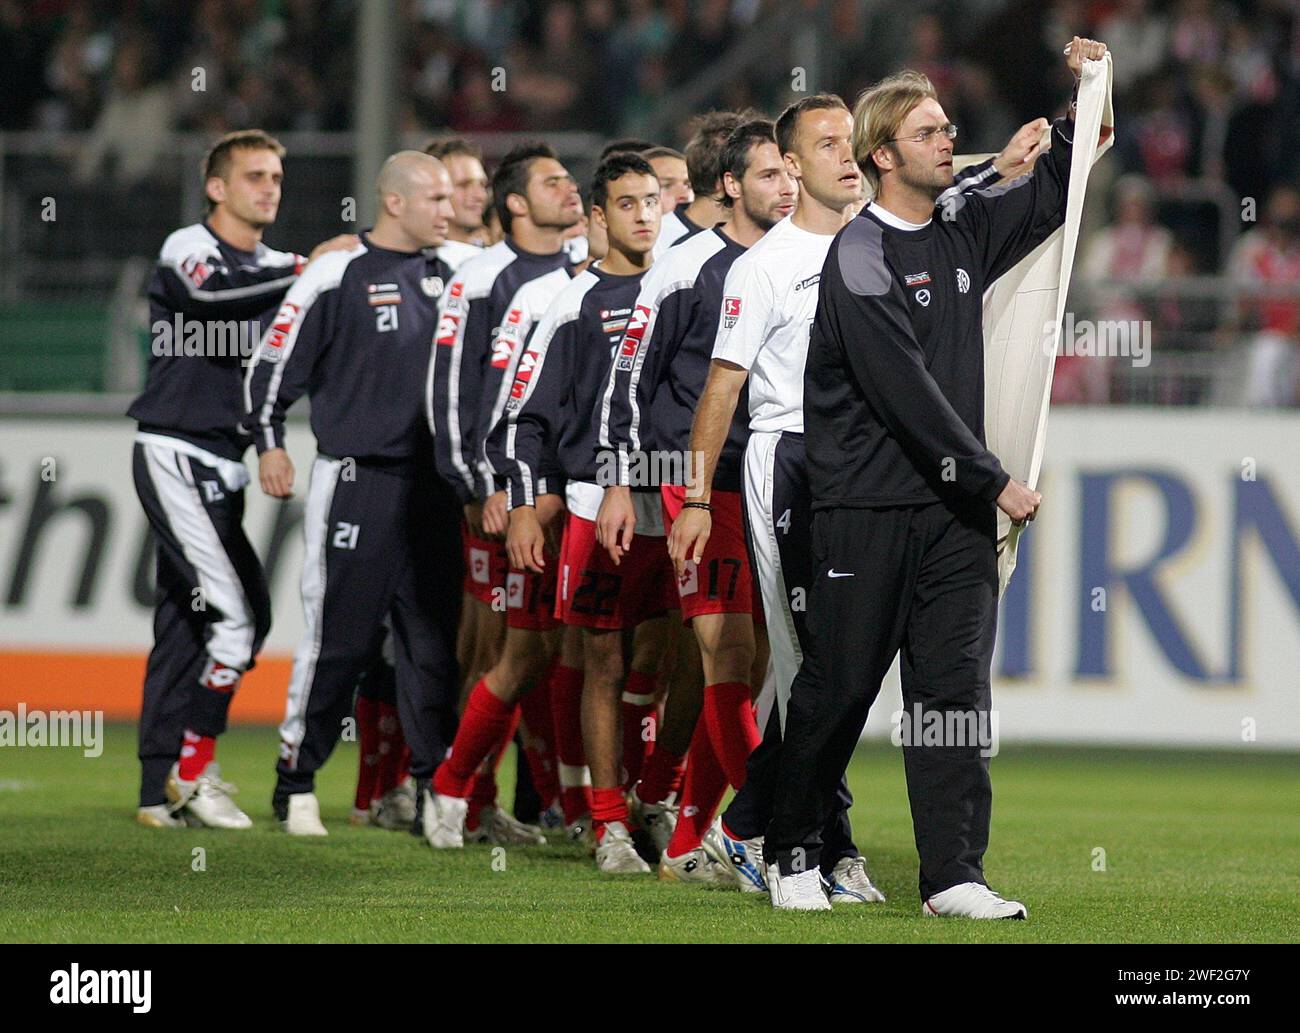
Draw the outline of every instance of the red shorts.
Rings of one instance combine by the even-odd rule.
[[[627,629],[679,607],[674,573],[664,538],[634,534],[631,548],[616,566],[606,550],[597,542],[595,523],[570,513],[565,527],[559,564],[560,584],[556,612],[565,624],[596,629]]]
[[[763,620],[763,613],[759,588],[752,576],[746,545],[740,493],[716,490],[711,493],[712,513],[711,532],[700,565],[688,559],[684,574],[678,581],[682,618],[685,623],[697,615],[719,613],[742,613],[754,615],[756,620]],[[680,514],[685,497],[685,486],[661,486],[665,530],[670,533],[675,519]]]
[[[465,573],[462,590],[490,607],[493,602],[493,588],[505,588],[508,566],[508,559],[503,542],[478,537],[472,534],[466,525],[462,523]]]
[[[561,627],[561,621],[555,616],[557,575],[555,557],[549,558],[543,574],[539,574],[526,570],[510,569],[506,576],[506,619],[508,628],[536,631],[546,631]]]

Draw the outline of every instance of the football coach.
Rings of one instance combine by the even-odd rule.
[[[853,152],[875,196],[834,240],[823,268],[805,372],[806,452],[813,507],[814,578],[806,617],[810,641],[792,691],[774,810],[765,843],[773,905],[782,909],[829,910],[819,873],[820,838],[841,778],[893,657],[900,652],[904,711],[913,718],[902,747],[918,857],[923,914],[988,918],[1026,918],[1026,908],[989,890],[981,866],[989,835],[991,792],[985,736],[953,735],[954,729],[987,729],[998,590],[995,505],[1017,522],[1033,518],[1042,496],[1010,478],[985,444],[982,298],[986,288],[1043,242],[1065,219],[1075,104],[1049,127],[1043,118],[1022,130],[1043,136],[1024,164],[1033,171],[953,198],[934,219],[936,197],[953,183],[953,127],[926,76],[905,70],[866,90],[854,109]],[[1075,37],[1064,53],[1077,84],[1083,60],[1103,57],[1105,44]],[[927,716],[942,718],[941,745],[920,745]]]

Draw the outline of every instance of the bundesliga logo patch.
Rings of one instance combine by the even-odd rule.
[[[732,329],[738,320],[741,310],[741,299],[737,297],[724,297],[723,302],[723,325],[724,329]]]
[[[909,287],[919,286],[931,283],[931,279],[927,270],[922,272],[905,275],[905,285]]]

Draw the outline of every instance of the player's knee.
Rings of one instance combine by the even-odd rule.
[[[706,655],[706,661],[710,674],[709,682],[713,683],[726,682],[749,682],[755,659],[753,643],[742,641],[724,639],[713,646]]]

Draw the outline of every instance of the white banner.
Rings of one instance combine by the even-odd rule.
[[[1039,483],[1045,499],[1040,515],[1021,540],[1018,568],[1002,602],[993,686],[1001,739],[1300,747],[1300,415],[1245,412],[1062,408],[1053,413],[1051,441]],[[151,640],[151,566],[142,552],[146,523],[131,482],[132,425],[124,419],[0,419],[0,528],[0,647],[5,653],[71,657],[97,651],[139,657],[139,673]],[[248,490],[247,532],[261,555],[270,561],[275,621],[266,655],[289,656],[303,627],[298,590],[302,546],[299,501],[305,494],[313,443],[306,425],[294,424],[288,438],[299,476],[297,500],[287,506],[263,497],[255,482]],[[899,705],[896,672],[873,711],[869,731],[887,735]],[[30,697],[0,668],[0,690],[13,700]]]

